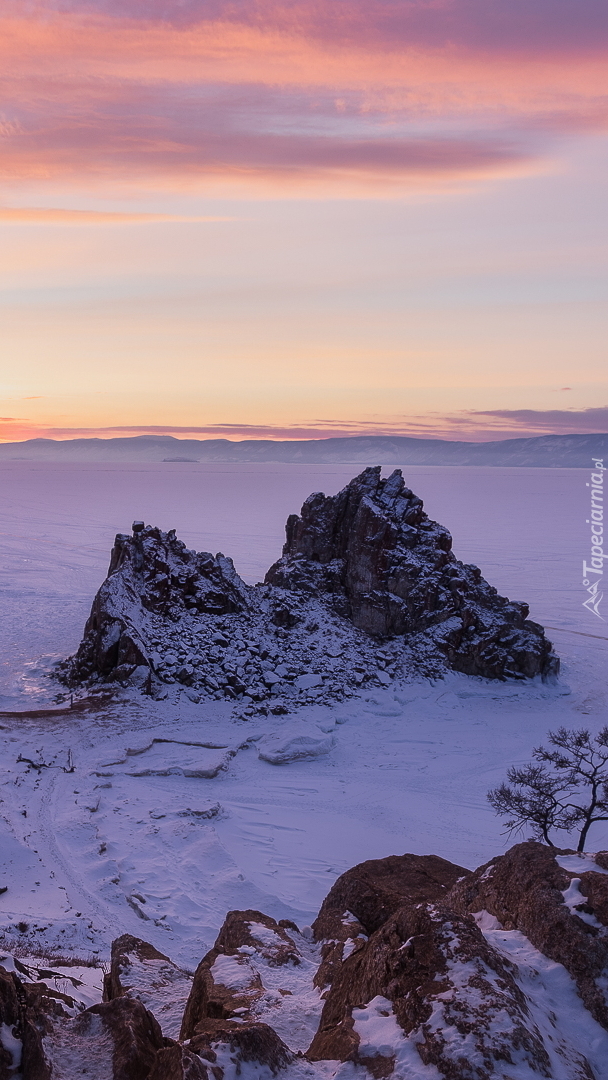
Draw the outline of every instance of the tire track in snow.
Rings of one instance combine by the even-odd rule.
[[[90,919],[97,918],[102,924],[103,931],[110,931],[113,937],[119,936],[126,931],[116,917],[110,906],[102,902],[83,886],[82,879],[75,872],[61,852],[53,826],[55,818],[54,809],[54,798],[58,775],[45,777],[46,783],[36,813],[36,829],[45,846],[43,858],[48,858],[49,866],[52,861],[56,881],[59,874],[69,885],[70,893],[66,892],[66,897],[75,909],[82,908],[82,913]],[[79,897],[78,903],[74,904],[74,895]]]

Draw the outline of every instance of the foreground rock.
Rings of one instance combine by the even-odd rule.
[[[517,984],[515,967],[488,945],[478,927],[439,904],[407,904],[400,907],[360,950],[346,960],[328,995],[318,1031],[308,1053],[312,1060],[336,1059],[366,1065],[375,1077],[390,1076],[407,1061],[413,1048],[424,1064],[436,1067],[443,1076],[487,1078],[510,1075],[504,1066],[523,1066],[548,1077],[551,1063],[541,1037],[530,1020],[524,996]],[[392,1035],[381,1038],[381,1045],[366,1032],[380,1016],[389,1021]],[[408,1046],[406,1037],[415,1035],[414,1046]]]
[[[269,1071],[273,1076],[286,1069],[294,1060],[294,1056],[271,1027],[264,1023],[256,1022],[212,1021],[207,1022],[190,1042],[190,1047],[209,1068],[209,1072],[213,1075],[216,1070],[221,1072],[227,1057],[238,1077],[248,1063],[257,1066],[256,1073],[261,1067],[264,1072]]]
[[[501,597],[482,577],[477,567],[456,561],[449,532],[424,514],[422,501],[406,487],[399,469],[383,481],[379,467],[367,469],[336,496],[312,495],[287,523],[287,538],[282,558],[269,569],[264,585],[246,586],[226,556],[192,552],[172,533],[134,522],[133,536],[117,535],[108,574],[96,597],[78,654],[63,667],[62,678],[70,684],[100,681],[129,682],[157,695],[165,683],[186,686],[192,696],[239,699],[247,707],[257,708],[272,700],[329,701],[342,698],[366,683],[385,685],[415,673],[439,674],[448,667],[468,674],[500,679],[555,676],[559,665],[541,626],[527,619],[528,605]]]
[[[608,1030],[608,1007],[606,997],[606,977],[608,970],[608,874],[599,863],[552,850],[537,842],[530,841],[515,846],[506,855],[496,858],[455,885],[446,900],[454,910],[464,913],[485,910],[495,917],[507,931],[518,930],[544,955],[564,966],[575,982],[584,1004],[594,1018]],[[567,870],[568,865],[580,865],[581,870]]]
[[[124,998],[102,1003],[80,1011],[74,1009],[69,999],[64,999],[64,1004],[55,1000],[61,995],[41,994],[13,973],[7,973],[0,966],[0,1080],[71,1080],[87,1073],[101,1080],[147,1080],[156,1060],[157,1053],[164,1045],[159,1025],[141,1002]]]
[[[74,1001],[30,984],[16,972],[0,969],[0,1080],[76,1080],[85,1070],[97,1080],[232,1080],[236,1077],[295,1080],[346,1080],[351,1076],[422,1080],[606,1080],[608,1056],[608,852],[588,857],[527,841],[473,872],[434,856],[402,855],[366,862],[348,871],[334,884],[312,928],[299,929],[254,910],[230,911],[214,945],[198,966],[183,1013],[179,1038],[163,1037],[159,1024],[171,985],[177,1000],[191,980],[150,944],[127,935],[115,941],[104,1003],[74,1012]]]
[[[436,856],[418,856],[407,854],[365,862],[351,869],[339,878],[324,901],[318,916],[312,927],[316,940],[322,943],[322,961],[315,977],[315,984],[322,990],[333,982],[335,974],[341,970],[343,961],[366,942],[369,935],[375,932],[405,903],[424,901],[443,902],[447,893],[460,877],[469,874],[467,870]]]
[[[173,964],[170,959],[146,942],[130,935],[124,935],[113,942],[110,969],[104,980],[104,1000],[109,1001],[125,996],[141,1001],[146,1008],[151,1007],[164,1035],[173,1038],[178,1038],[184,1009],[192,987],[192,977]]]
[[[265,991],[258,965],[252,963],[252,957],[265,960],[270,967],[300,964],[300,955],[292,937],[274,920],[256,910],[230,911],[213,948],[203,959],[197,968],[182,1022],[181,1038],[188,1039],[202,1031],[208,1032],[207,1020],[229,1020],[237,1017],[241,1021],[252,1016],[252,1008],[262,997]]]

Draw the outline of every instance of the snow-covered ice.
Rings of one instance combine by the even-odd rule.
[[[52,657],[65,656],[77,646],[94,592],[105,575],[113,535],[139,517],[178,531],[191,547],[226,551],[247,580],[254,581],[280,552],[285,517],[313,490],[335,491],[354,474],[352,466],[197,466],[178,464],[118,466],[61,466],[12,462],[2,466],[0,653],[2,665],[0,869],[0,926],[20,956],[43,946],[59,954],[107,960],[111,940],[125,932],[143,937],[190,971],[211,946],[228,910],[250,908],[308,925],[337,876],[359,861],[404,852],[435,853],[464,866],[477,866],[505,848],[501,827],[485,800],[486,790],[503,780],[509,764],[524,764],[550,728],[587,726],[594,732],[606,722],[606,625],[582,608],[580,569],[585,550],[585,473],[579,470],[409,468],[405,476],[432,515],[453,531],[456,556],[475,563],[502,593],[531,602],[531,616],[548,626],[564,666],[558,685],[494,683],[455,674],[435,683],[422,680],[396,690],[391,684],[331,708],[313,704],[292,714],[240,720],[226,701],[196,703],[186,696],[157,702],[130,692],[95,707],[69,710],[69,702],[47,709],[57,688],[42,677]],[[326,753],[289,753],[302,733]],[[608,846],[608,828],[599,824],[589,838],[597,849]],[[264,759],[265,749],[284,755],[281,768]],[[585,860],[565,867],[577,874],[590,867]]]
[[[281,725],[281,729],[263,737],[258,744],[258,752],[260,759],[275,765],[281,765],[297,761],[311,760],[327,754],[336,746],[336,737],[332,734],[325,733],[319,726],[292,724]]]

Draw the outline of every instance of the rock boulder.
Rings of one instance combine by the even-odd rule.
[[[608,875],[592,870],[575,875],[560,866],[555,857],[573,854],[549,848],[535,841],[528,841],[517,845],[457,883],[445,899],[454,912],[475,913],[484,910],[495,916],[506,930],[520,930],[541,953],[565,967],[574,980],[586,1008],[602,1026],[608,1028],[608,1007],[604,990],[608,965],[608,937],[606,916],[608,912]],[[567,905],[564,896],[574,880],[580,894],[579,904]]]
[[[284,927],[271,918],[256,910],[229,911],[212,950],[207,953],[197,968],[183,1018],[180,1039],[188,1039],[200,1031],[202,1023],[208,1020],[246,1019],[252,1006],[263,996],[264,989],[259,972],[252,962],[256,954],[272,967],[280,967],[290,964],[296,966],[301,962],[296,946]]]
[[[313,925],[315,940],[322,943],[322,961],[314,982],[321,989],[332,983],[335,972],[341,968],[343,958],[362,946],[367,937],[379,929],[405,902],[434,901],[441,902],[458,879],[470,872],[435,855],[423,856],[406,854],[365,862],[350,869],[338,878],[325,900]]]

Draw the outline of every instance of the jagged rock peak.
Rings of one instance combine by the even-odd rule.
[[[253,706],[273,696],[335,700],[355,692],[362,682],[385,683],[412,674],[440,675],[448,666],[466,674],[501,679],[556,675],[559,664],[541,626],[527,619],[528,605],[503,598],[482,577],[479,568],[456,561],[448,529],[428,518],[421,500],[406,486],[400,470],[382,480],[380,466],[366,469],[335,496],[311,494],[298,514],[288,517],[283,555],[268,571],[264,585],[252,587],[243,582],[226,555],[190,551],[174,534],[135,521],[132,535],[117,535],[107,577],[95,599],[78,654],[64,668],[64,678],[73,684],[93,679],[133,680],[151,692],[161,683],[182,683],[202,696],[246,697]],[[319,664],[319,657],[331,658],[331,664]]]
[[[335,496],[312,494],[303,504],[300,516],[289,516],[282,558],[269,569],[266,582],[291,590],[329,596],[337,610],[366,633],[383,637],[427,633],[447,658],[451,667],[466,673],[500,678],[556,674],[559,665],[541,626],[528,620],[529,605],[504,598],[482,578],[479,568],[457,561],[452,552],[452,537],[446,528],[427,517],[422,502],[405,484],[400,469],[382,480],[380,466],[366,469]]]
[[[169,615],[185,611],[220,615],[247,610],[249,589],[236,572],[232,560],[220,552],[215,556],[208,552],[197,552],[190,550],[177,538],[175,530],[165,532],[138,521],[133,523],[133,535],[117,534],[111,555],[108,577],[119,571],[129,574],[146,610]]]

